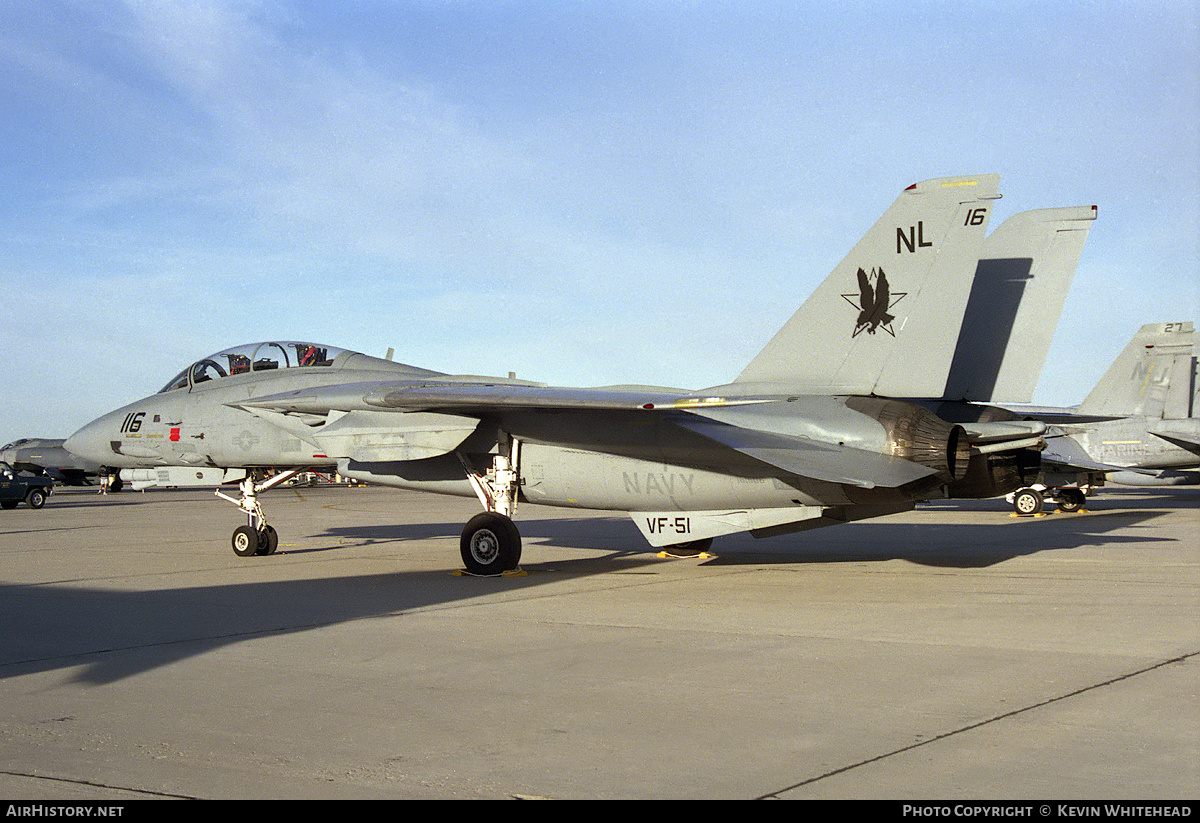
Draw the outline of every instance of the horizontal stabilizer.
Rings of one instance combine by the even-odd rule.
[[[1153,434],[1174,444],[1188,451],[1195,453],[1200,454],[1200,435],[1195,431],[1172,430],[1168,429],[1162,430],[1161,429],[1152,431]],[[1196,422],[1194,418],[1192,422]]]

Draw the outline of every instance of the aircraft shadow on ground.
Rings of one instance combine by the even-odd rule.
[[[236,643],[363,620],[398,615],[428,607],[453,605],[499,592],[508,595],[562,578],[549,575],[488,579],[453,576],[442,570],[427,572],[401,572],[303,580],[240,583],[151,591],[123,591],[76,586],[0,584],[0,680],[41,672],[79,668],[71,680],[94,685],[109,683]]]
[[[989,567],[1018,557],[1090,546],[1173,542],[1173,538],[1150,537],[1143,535],[1114,535],[1111,531],[1147,522],[1166,512],[1145,512],[1104,515],[1056,515],[1057,521],[1038,519],[1015,523],[1000,521],[996,524],[948,525],[938,522],[893,524],[875,523],[858,523],[785,537],[763,540],[751,546],[744,537],[722,550],[715,545],[716,564],[880,562],[899,560],[930,567],[967,569]],[[775,540],[793,541],[789,548],[776,551],[766,545]]]
[[[886,519],[844,524],[760,539],[744,533],[716,538],[706,563],[720,565],[775,563],[781,564],[904,561],[935,567],[981,568],[1026,555],[1085,546],[1166,541],[1172,538],[1116,535],[1111,532],[1157,518],[1170,510],[1159,508],[1124,509],[1107,512],[1049,515],[1043,518],[1012,518],[998,511],[992,523],[947,524],[936,511],[917,513],[928,517],[924,522],[890,522]],[[608,559],[629,556],[652,556],[659,551],[648,546],[630,519],[599,516],[590,518],[517,519],[522,536],[524,565],[536,560],[539,543],[568,549],[595,550]],[[456,550],[461,525],[454,523],[376,525],[334,528],[321,535],[339,540],[338,550],[367,545],[437,539],[452,541]],[[556,568],[567,571],[575,560],[556,563]],[[328,549],[302,549],[298,552],[332,550]]]
[[[129,591],[58,584],[0,584],[0,680],[53,671],[72,671],[72,681],[93,685],[111,683],[237,643],[436,607],[463,605],[473,599],[499,594],[509,596],[572,576],[614,576],[619,572],[648,571],[660,563],[629,520],[603,517],[524,520],[526,577],[482,579],[451,576],[448,569],[219,585],[149,591]],[[714,548],[717,558],[700,562],[710,565],[876,562],[898,559],[926,565],[976,569],[1022,555],[1097,545],[1144,544],[1170,538],[1113,534],[1114,530],[1142,525],[1166,512],[1152,508],[1077,516],[1061,515],[1017,524],[1001,515],[995,524],[946,525],[931,511],[928,523],[861,522],[758,541],[744,534],[722,539]],[[459,524],[430,524],[331,529],[325,536],[362,543],[407,541],[458,536]],[[588,551],[583,557],[538,561],[538,544]],[[288,562],[285,556],[253,559],[246,562]]]
[[[1187,487],[1142,488],[1105,486],[1093,492],[1086,505],[1087,510],[1093,513],[1134,509],[1200,509],[1200,489]],[[928,501],[918,504],[918,510],[933,511],[969,511],[1011,513],[1012,507],[1001,498],[981,499],[953,499]],[[1046,511],[1053,511],[1053,504],[1046,503]]]

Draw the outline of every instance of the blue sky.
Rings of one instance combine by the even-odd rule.
[[[731,380],[908,184],[933,177],[997,172],[1003,195],[991,223],[1028,208],[1099,205],[1034,402],[1077,403],[1142,323],[1200,319],[1200,14],[1192,2],[781,3],[707,2],[217,2],[18,0],[6,4],[0,36],[0,278],[5,298],[0,309],[0,442],[27,436],[64,437],[100,413],[155,391],[189,362],[218,349],[263,339],[309,339],[448,372],[507,374],[564,385],[646,383],[698,388]]]

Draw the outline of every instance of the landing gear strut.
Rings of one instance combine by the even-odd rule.
[[[494,455],[491,469],[484,475],[480,475],[463,455],[459,455],[473,488],[486,510],[470,519],[463,530],[460,541],[460,553],[467,571],[473,575],[494,576],[517,569],[521,555],[521,537],[512,517],[516,509],[520,482],[519,471],[520,442],[514,438],[500,444],[507,454]]]
[[[247,515],[247,525],[238,527],[233,533],[231,541],[233,551],[239,556],[243,557],[272,555],[278,548],[278,534],[274,527],[266,523],[266,519],[256,495],[287,480],[299,473],[303,469],[292,469],[273,476],[261,483],[256,482],[254,474],[248,474],[239,484],[241,495],[240,500],[217,490],[215,495],[236,505]]]

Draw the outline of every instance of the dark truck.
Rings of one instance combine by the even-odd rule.
[[[0,462],[0,508],[13,509],[23,500],[32,508],[40,509],[45,503],[52,491],[53,481],[50,477],[17,472],[8,463]]]

